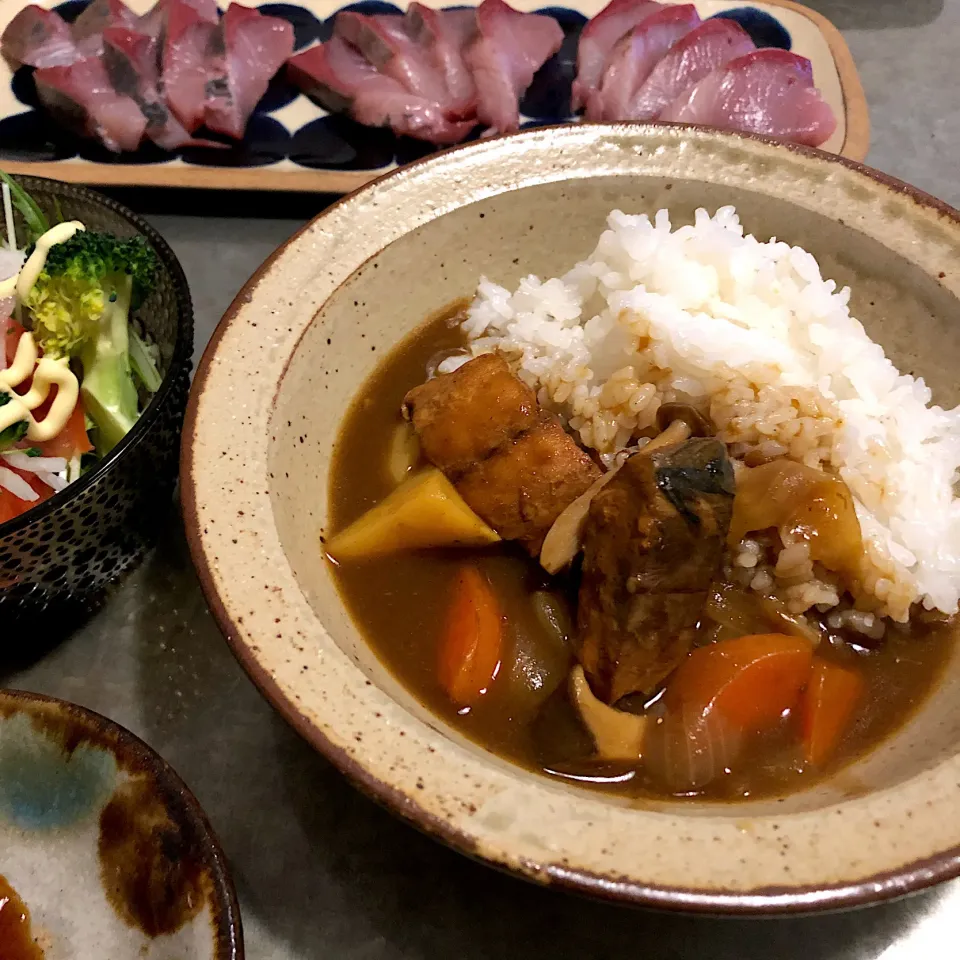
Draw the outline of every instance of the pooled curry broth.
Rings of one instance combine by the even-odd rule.
[[[535,596],[540,590],[566,606],[575,624],[576,585],[573,577],[551,578],[516,545],[500,544],[494,547],[406,552],[383,557],[341,562],[333,567],[338,588],[358,628],[385,665],[425,705],[478,744],[529,769],[609,792],[636,797],[663,797],[666,790],[646,774],[643,767],[601,762],[592,757],[592,742],[567,696],[567,678],[575,660],[571,641],[562,644],[536,613]],[[778,795],[811,785],[868,751],[903,724],[934,687],[950,654],[954,629],[913,624],[907,633],[889,630],[880,646],[870,651],[820,643],[817,656],[858,667],[867,685],[854,721],[828,763],[814,770],[804,763],[797,733],[799,718],[788,714],[777,728],[750,742],[727,773],[698,792],[697,797],[721,800]],[[396,485],[387,470],[388,451],[406,392],[424,380],[428,362],[438,354],[464,346],[461,332],[451,324],[452,309],[428,322],[391,352],[362,386],[341,427],[332,463],[327,540],[382,500]],[[509,626],[501,666],[487,693],[473,707],[458,710],[447,697],[437,678],[438,648],[456,571],[466,559],[478,565],[493,587]]]

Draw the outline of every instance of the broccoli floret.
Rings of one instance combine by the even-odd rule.
[[[14,423],[0,431],[0,450],[5,450],[17,443],[25,437],[29,426],[26,420],[22,420]],[[11,401],[10,394],[3,390],[0,390],[0,407],[4,406]]]
[[[0,450],[6,450],[22,440],[26,436],[29,425],[26,421],[19,421],[0,431]]]
[[[125,436],[139,416],[138,395],[131,376],[129,314],[149,293],[155,280],[157,261],[155,253],[141,237],[124,240],[95,231],[80,231],[68,240],[51,248],[43,271],[24,302],[31,318],[34,335],[46,356],[79,358],[83,374],[81,387],[86,409],[97,427],[101,455],[109,451]]]

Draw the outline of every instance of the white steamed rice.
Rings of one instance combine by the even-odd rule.
[[[867,552],[863,588],[881,614],[904,622],[913,603],[955,614],[960,594],[960,503],[953,493],[960,463],[960,408],[948,412],[933,405],[924,380],[900,374],[848,310],[849,290],[822,278],[817,261],[810,253],[774,239],[765,243],[745,234],[733,207],[723,207],[712,217],[698,209],[694,225],[672,229],[666,209],[653,219],[613,212],[594,252],[563,277],[545,280],[530,275],[512,292],[483,278],[464,325],[474,355],[496,350],[515,362],[518,375],[538,391],[541,402],[561,414],[583,443],[611,460],[634,441],[634,434],[652,425],[661,402],[688,401],[708,412],[735,457],[767,459],[784,456],[839,474],[853,492]],[[439,367],[447,373],[468,358],[452,356]],[[834,603],[829,586],[818,601],[822,609]]]

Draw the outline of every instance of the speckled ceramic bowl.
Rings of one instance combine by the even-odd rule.
[[[538,881],[621,901],[699,911],[766,913],[835,908],[888,898],[960,873],[960,659],[954,661],[942,686],[898,736],[827,783],[783,799],[734,805],[627,803],[556,783],[512,766],[464,739],[418,703],[378,661],[350,621],[320,554],[332,443],[349,402],[382,355],[433,311],[474,290],[479,273],[510,286],[528,272],[557,276],[590,251],[612,207],[638,213],[669,205],[677,221],[702,206],[736,204],[748,231],[801,244],[819,257],[826,274],[854,286],[853,309],[901,367],[926,375],[944,405],[957,403],[960,362],[960,215],[930,198],[854,163],[757,139],[690,128],[654,126],[581,126],[538,130],[455,150],[382,179],[331,208],[278,251],[241,292],[213,339],[196,378],[185,429],[182,471],[187,528],[206,594],[236,654],[259,686],[297,728],[362,788],[406,819],[470,855]]]
[[[243,960],[243,942],[237,901],[221,851],[195,798],[171,768],[141,741],[111,721],[72,704],[19,691],[0,691],[0,957],[11,960],[78,960],[82,958],[140,958],[144,960]]]

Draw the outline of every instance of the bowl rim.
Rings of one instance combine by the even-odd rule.
[[[81,185],[33,175],[14,174],[14,179],[29,190],[30,183],[42,184],[45,190],[51,185],[67,189],[89,203],[105,208],[124,219],[146,239],[171,277],[176,296],[178,320],[176,341],[166,375],[131,429],[123,438],[95,467],[48,498],[15,517],[0,523],[0,539],[19,532],[35,522],[40,521],[64,507],[94,484],[149,433],[165,406],[167,398],[184,372],[188,374],[192,365],[194,326],[193,303],[185,273],[175,253],[159,232],[144,219],[121,203]]]
[[[193,471],[193,455],[197,437],[200,401],[220,344],[242,308],[252,301],[257,287],[291,245],[335,211],[396,178],[407,177],[418,168],[443,164],[453,154],[481,153],[499,143],[552,133],[562,137],[580,128],[595,128],[598,135],[671,129],[733,142],[755,142],[821,163],[848,168],[960,227],[960,211],[935,196],[859,161],[763,135],[736,131],[723,131],[694,124],[654,123],[586,123],[549,125],[448,148],[391,171],[335,201],[290,236],[260,266],[238,292],[215,329],[199,361],[188,400],[181,445],[181,504],[189,550],[206,600],[232,652],[258,689],[296,731],[331,762],[359,791],[407,823],[477,861],[511,875],[603,901],[697,915],[771,917],[832,912],[876,904],[911,894],[960,876],[960,844],[889,870],[835,884],[770,885],[733,893],[646,883],[592,872],[579,867],[500,860],[479,849],[476,838],[434,815],[410,796],[375,775],[319,729],[258,658],[259,648],[245,644],[240,626],[217,591],[213,574],[217,558],[207,555]]]
[[[0,689],[0,705],[10,700],[15,711],[32,712],[31,708],[51,707],[63,712],[78,722],[112,738],[116,743],[116,750],[131,754],[156,778],[157,782],[169,788],[182,801],[185,815],[201,840],[207,863],[211,871],[212,891],[211,902],[216,942],[215,960],[244,960],[245,953],[242,923],[238,899],[225,854],[207,816],[196,797],[177,772],[159,753],[121,724],[91,709],[61,698],[14,688]]]

